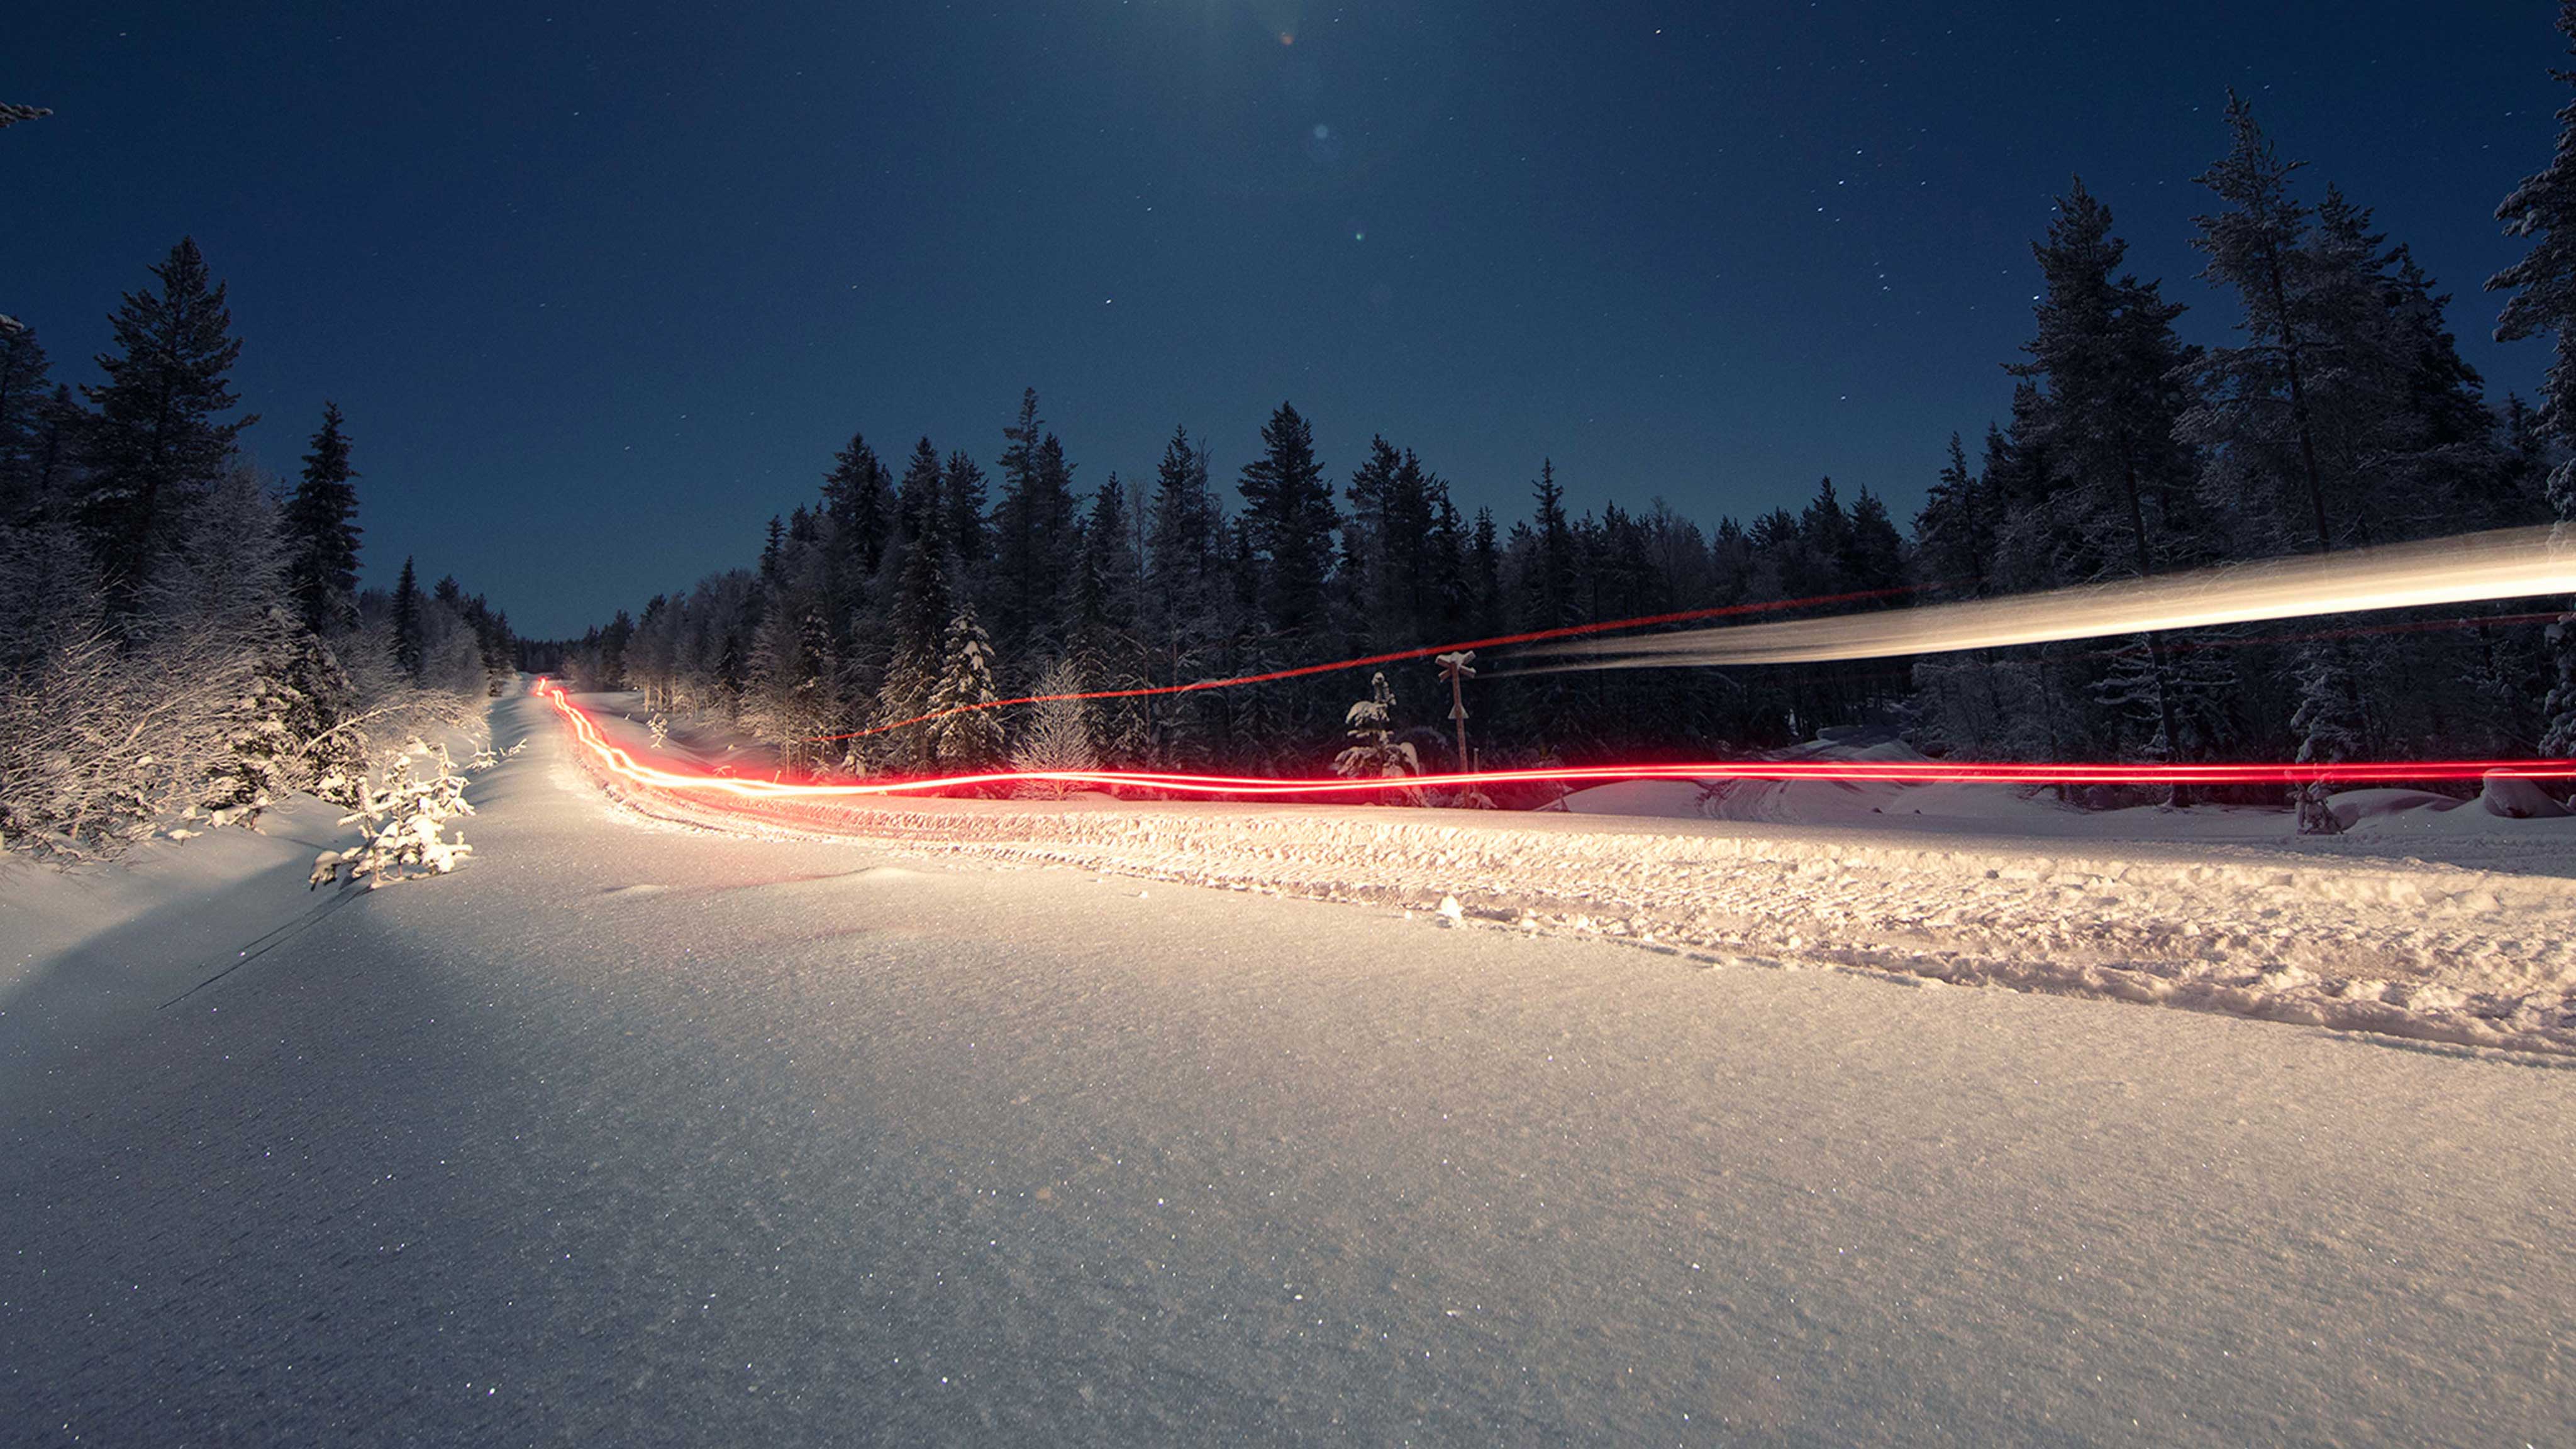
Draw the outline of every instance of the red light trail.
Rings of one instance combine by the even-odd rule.
[[[562,717],[584,748],[609,772],[632,784],[761,800],[881,799],[1030,783],[1252,799],[1324,799],[1436,789],[1534,784],[1601,784],[1632,780],[1819,780],[1912,783],[2152,785],[2385,784],[2474,781],[2493,776],[2533,779],[2576,778],[2576,758],[2308,763],[2006,763],[1740,760],[1498,770],[1374,778],[1273,778],[1114,770],[973,772],[952,775],[842,782],[746,779],[647,764],[605,738],[587,714],[553,680],[540,680],[536,689]]]

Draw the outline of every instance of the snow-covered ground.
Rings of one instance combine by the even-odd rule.
[[[59,869],[18,856],[0,856],[0,1094],[56,1051],[76,1052],[163,1009],[213,967],[236,964],[344,904],[335,893],[318,896],[306,888],[318,854],[358,843],[358,831],[340,824],[344,808],[300,793],[263,812],[252,827],[188,828],[143,842],[118,860]],[[478,716],[437,732],[437,741],[461,761],[490,740],[489,721]]]
[[[2463,803],[2383,789],[2337,798],[2355,829],[2322,842],[2293,839],[2288,811],[2229,809],[2078,811],[1994,785],[1737,784],[1709,802],[1692,783],[1637,782],[1578,793],[1563,812],[1498,814],[1382,807],[929,800],[785,805],[636,787],[603,773],[602,783],[646,813],[723,828],[839,834],[888,843],[917,855],[1072,866],[1133,877],[1346,901],[1511,930],[1606,935],[1705,962],[1836,966],[1960,984],[2000,984],[2524,1051],[2576,1053],[2576,819],[2510,820]],[[601,727],[638,756],[651,752],[641,726],[599,709]]]
[[[14,1443],[808,1443],[2547,1444],[2575,1420],[2576,1071],[2488,1053],[2039,994],[1939,989],[1847,971],[1745,970],[1576,934],[1449,927],[1438,917],[1005,862],[950,846],[956,818],[1027,819],[1020,805],[958,806],[930,842],[757,838],[653,822],[603,799],[533,702],[501,705],[499,739],[536,742],[473,786],[475,859],[456,874],[363,894],[191,998],[67,1051],[40,1043],[0,1101],[0,1437]],[[1713,861],[1759,862],[1751,835],[1560,817],[1484,826],[1530,842],[1709,840]],[[1278,812],[1280,839],[1364,842],[1382,812]],[[1826,860],[1822,836],[1793,836],[1787,861]]]

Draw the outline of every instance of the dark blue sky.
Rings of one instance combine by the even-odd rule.
[[[0,23],[0,99],[53,106],[55,117],[0,133],[0,308],[33,324],[71,381],[90,379],[112,305],[185,232],[231,284],[257,459],[291,470],[327,396],[343,405],[359,447],[369,580],[385,582],[406,552],[492,596],[527,634],[565,633],[754,554],[765,518],[811,496],[831,452],[857,428],[897,463],[920,433],[991,460],[1023,386],[1035,386],[1084,483],[1148,473],[1176,421],[1206,435],[1228,482],[1283,397],[1312,418],[1326,464],[1345,476],[1373,431],[1418,449],[1474,505],[1517,516],[1542,454],[1553,456],[1577,508],[1663,497],[1704,520],[1804,499],[1821,473],[1878,490],[1910,518],[1954,428],[1975,437],[2004,407],[2036,277],[2026,249],[2072,171],[2114,206],[2138,269],[2193,306],[2185,332],[2211,340],[2233,321],[2186,244],[2228,85],[2248,91],[2285,149],[2368,205],[2460,299],[2452,318],[2495,393],[2532,389],[2541,350],[2493,345],[2482,278],[2515,254],[2490,217],[2506,187],[2548,156],[2557,43],[2541,0],[2093,3],[1539,3],[1535,0],[1032,0],[1025,4],[126,5],[16,0]]]

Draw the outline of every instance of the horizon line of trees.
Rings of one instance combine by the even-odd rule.
[[[241,456],[240,438],[259,418],[241,411],[228,377],[240,354],[225,295],[193,239],[183,238],[110,316],[111,348],[95,357],[102,381],[75,389],[52,378],[50,359],[30,328],[0,318],[0,847],[68,859],[107,857],[179,820],[247,824],[294,790],[352,802],[383,741],[453,721],[511,673],[513,640],[505,614],[448,578],[423,589],[408,558],[392,591],[357,588],[361,533],[352,443],[340,408],[327,402],[293,485],[263,476]]]
[[[970,453],[921,439],[894,466],[854,434],[811,501],[772,521],[756,567],[722,571],[539,653],[588,687],[639,689],[653,711],[736,721],[799,771],[974,769],[1015,757],[1152,766],[1315,766],[1342,750],[1346,707],[1368,682],[1331,675],[1171,697],[904,720],[997,698],[1187,683],[1502,634],[1701,608],[1890,590],[1874,607],[1904,607],[1916,596],[1978,597],[2570,518],[2568,323],[2576,308],[2576,146],[2506,203],[2511,229],[2552,239],[2492,286],[2519,289],[2501,335],[2559,334],[2561,352],[2540,407],[2491,403],[2446,321],[2451,298],[2337,186],[2310,192],[2239,96],[2229,97],[2226,151],[2197,179],[2214,201],[2192,240],[2239,313],[2230,345],[2187,345],[2174,330],[2184,307],[2127,270],[2109,206],[2076,179],[2032,250],[2044,283],[2007,419],[1989,426],[1975,462],[1959,436],[1908,534],[1866,487],[1848,498],[1827,478],[1803,506],[1703,528],[1661,501],[1571,515],[1551,460],[1540,459],[1526,518],[1464,513],[1430,463],[1381,436],[1340,480],[1316,456],[1307,419],[1283,402],[1223,499],[1205,441],[1177,428],[1150,480],[1134,488],[1114,470],[1084,496],[1064,446],[1026,393],[990,476]],[[1998,759],[2294,759],[2576,753],[2576,641],[2497,606],[2363,621],[2363,629],[2213,629],[1922,658],[1724,670],[1637,670],[1481,679],[1469,698],[1479,763],[1650,757],[1783,747],[1838,725],[1892,728],[1929,751]],[[1429,660],[1393,669],[1395,726],[1426,761],[1452,757]],[[2307,827],[2332,828],[2314,791],[2302,795]]]

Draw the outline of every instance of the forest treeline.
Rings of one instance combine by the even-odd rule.
[[[1163,698],[928,716],[1001,697],[1175,685],[1509,633],[1731,605],[1866,594],[1834,608],[1894,608],[2544,522],[2566,431],[2562,366],[2540,407],[2491,399],[2455,344],[2449,298],[2363,205],[2284,160],[2241,98],[2229,105],[2227,149],[2198,179],[2211,198],[2193,240],[2235,314],[2226,345],[2189,345],[2175,330],[2184,308],[2127,269],[2109,205],[2075,181],[2032,248],[2043,283],[2010,408],[1973,451],[1956,435],[1921,512],[1901,530],[1879,497],[1824,481],[1797,506],[1702,527],[1661,500],[1571,514],[1552,464],[1539,459],[1525,517],[1464,513],[1430,460],[1382,436],[1344,473],[1317,459],[1308,420],[1282,404],[1228,487],[1218,484],[1207,441],[1176,430],[1151,476],[1078,487],[1066,447],[1026,395],[993,467],[925,438],[892,456],[853,436],[810,503],[774,520],[756,566],[713,575],[544,654],[589,687],[640,689],[656,711],[723,715],[777,747],[792,769],[859,772],[967,769],[1001,762],[1316,769],[1344,747],[1345,708],[1371,694],[1367,670]],[[1989,759],[2308,759],[2571,752],[2576,693],[2554,693],[2553,636],[2524,604],[1842,664],[1486,677],[1471,687],[1474,745],[1483,765],[1690,755],[1779,747],[1838,724],[1898,727],[1930,752]],[[1452,764],[1445,692],[1428,660],[1385,667],[1425,766]],[[2576,286],[2548,246],[2536,249],[2506,331],[2557,331]],[[2568,185],[2553,167],[2507,205],[2508,224],[2545,239]]]
[[[0,317],[0,845],[60,858],[103,857],[176,822],[247,823],[292,790],[349,802],[386,742],[462,718],[511,673],[513,639],[505,616],[449,578],[423,588],[408,558],[392,591],[356,587],[361,534],[352,441],[338,407],[326,404],[292,484],[265,477],[243,459],[239,440],[258,418],[242,412],[228,378],[240,352],[222,285],[193,241],[183,239],[110,317],[110,348],[95,358],[102,381],[78,388],[54,381],[49,357],[30,328]]]

